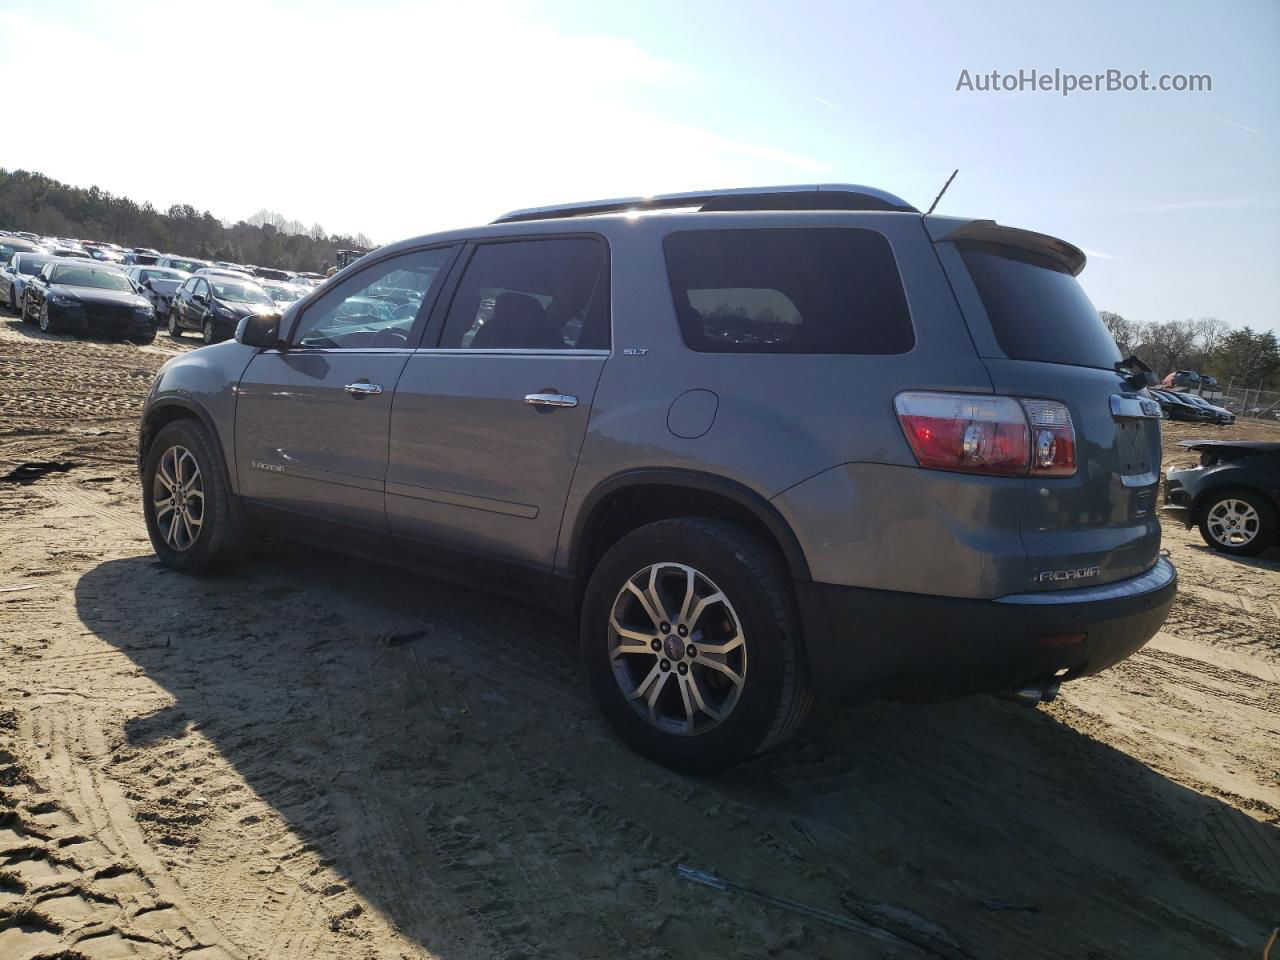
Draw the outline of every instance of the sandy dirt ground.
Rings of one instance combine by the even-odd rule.
[[[1182,591],[1166,629],[1140,654],[1102,675],[1067,685],[1058,702],[1037,712],[988,698],[819,710],[793,744],[729,774],[705,781],[678,776],[632,755],[612,738],[586,697],[569,627],[523,608],[318,552],[271,545],[220,579],[187,579],[156,564],[146,543],[132,458],[137,414],[154,372],[167,356],[194,346],[161,339],[152,347],[45,337],[11,319],[0,320],[0,477],[33,460],[68,465],[28,483],[0,482],[0,959],[153,958],[292,960],[307,958],[883,958],[1257,958],[1280,910],[1280,551],[1245,562],[1210,553],[1195,533],[1167,526],[1165,542],[1181,572]],[[1187,436],[1280,436],[1280,428],[1168,428],[1169,447]],[[682,863],[731,883],[718,890],[680,877]]]

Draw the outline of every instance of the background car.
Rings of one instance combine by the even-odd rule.
[[[12,312],[16,314],[21,312],[23,295],[27,284],[53,257],[45,253],[23,252],[14,254],[0,266],[0,294],[6,307]]]
[[[155,265],[162,255],[159,252],[150,248],[137,248],[136,247],[127,251],[123,262],[128,265]]]
[[[1205,542],[1213,549],[1233,555],[1250,556],[1258,554],[1277,542],[1280,530],[1280,443],[1252,441],[1186,441],[1182,445],[1201,454],[1199,464],[1190,468],[1168,470],[1166,474],[1163,513],[1189,527],[1198,525]]]
[[[49,251],[54,257],[68,259],[93,260],[90,254],[82,248],[60,245],[51,248]]]
[[[259,284],[282,311],[295,301],[310,292],[310,287],[270,280],[261,280]]]
[[[1170,391],[1151,389],[1149,391],[1170,419],[1178,421],[1201,423],[1211,422],[1214,418],[1212,412],[1191,403],[1182,395]]]
[[[91,258],[98,261],[108,263],[123,264],[124,258],[124,254],[107,246],[99,245],[84,247]]]
[[[212,266],[210,261],[199,259],[179,256],[171,254],[166,254],[158,259],[155,265],[161,267],[165,267],[178,270],[193,275],[198,270]]]
[[[264,267],[252,267],[251,272],[259,279],[288,283],[293,281],[294,274],[288,271]]]
[[[15,237],[0,238],[0,261],[8,261],[16,253],[47,253],[48,249],[44,245],[32,240]]]
[[[246,271],[232,267],[214,266],[206,267],[193,271],[196,275],[209,276],[216,276],[236,278],[256,284],[258,282],[256,277]]]
[[[1214,421],[1220,424],[1229,424],[1235,422],[1235,415],[1224,408],[1213,404],[1198,395],[1186,393],[1177,395],[1183,400],[1208,411],[1213,415]]]
[[[84,264],[52,260],[29,282],[24,293],[22,315],[23,323],[37,323],[43,332],[84,332],[123,337],[138,343],[150,343],[155,337],[153,307],[138,291],[134,283],[122,270],[90,262]]]
[[[228,339],[233,336],[240,319],[250,314],[278,313],[279,309],[274,301],[257,283],[234,276],[201,272],[191,277],[177,290],[168,314],[168,332],[176,339],[186,330],[200,331],[206,345]]]
[[[173,298],[181,284],[192,275],[180,270],[156,266],[143,266],[124,267],[124,272],[140,287],[143,294],[153,305],[158,321],[167,318]]]

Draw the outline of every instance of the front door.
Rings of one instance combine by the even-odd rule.
[[[550,571],[564,505],[583,441],[597,385],[609,352],[608,252],[601,238],[581,235],[483,243],[473,248],[446,315],[437,346],[414,352],[401,378],[392,414],[386,500],[390,530],[401,544],[431,556],[442,545],[450,552],[511,561],[541,574]]]
[[[234,437],[241,496],[262,505],[294,514],[327,520],[386,534],[383,497],[392,395],[431,306],[437,280],[455,252],[450,246],[408,252],[379,260],[345,280],[305,307],[293,323],[286,350],[265,350],[254,357],[240,380]]]

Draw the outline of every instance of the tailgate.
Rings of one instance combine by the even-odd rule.
[[[1028,558],[1028,590],[1045,591],[1095,585],[1136,576],[1155,564],[1161,540],[1156,501],[1161,459],[1160,408],[1143,389],[1135,389],[1113,365],[1122,358],[1113,341],[1075,277],[1084,267],[1084,255],[1071,245],[1044,235],[979,222],[947,229],[938,250],[997,395],[1057,400],[1069,409],[1076,436],[1076,473],[1069,477],[1028,477],[1020,510],[1021,531]]]

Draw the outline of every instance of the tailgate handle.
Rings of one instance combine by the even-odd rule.
[[[1132,419],[1161,418],[1160,405],[1155,401],[1147,398],[1124,394],[1111,394],[1110,399],[1110,405],[1113,418],[1118,419]]]

